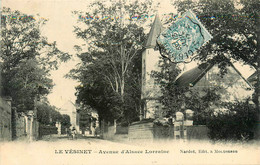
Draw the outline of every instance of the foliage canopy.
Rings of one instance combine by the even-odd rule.
[[[136,1],[132,3],[123,3],[111,1],[111,5],[106,5],[105,3],[97,2],[90,4],[91,11],[83,12],[78,11],[74,13],[79,17],[78,21],[81,22],[75,28],[75,32],[78,37],[86,41],[87,45],[85,49],[80,46],[75,46],[79,51],[78,56],[81,61],[77,69],[72,70],[70,76],[80,81],[81,85],[76,88],[77,92],[76,94],[78,103],[88,105],[97,110],[100,118],[112,122],[114,118],[129,123],[132,121],[137,119],[139,112],[141,103],[140,99],[141,89],[141,54],[143,46],[145,40],[145,36],[143,27],[146,20],[144,19],[136,19],[135,15],[139,16],[146,15],[151,8],[151,2],[140,3]],[[100,16],[97,18],[91,18],[91,16]],[[105,16],[109,16],[108,20]]]
[[[56,42],[49,43],[46,37],[42,36],[41,32],[41,28],[47,21],[36,16],[24,14],[18,11],[13,11],[9,8],[3,7],[1,18],[1,55],[0,59],[1,63],[1,79],[3,87],[1,94],[11,96],[13,100],[13,106],[17,107],[19,111],[25,111],[33,108],[34,100],[37,97],[43,96],[49,93],[53,86],[52,80],[49,77],[49,71],[57,68],[59,63],[69,59],[70,55],[59,50],[56,46]]]

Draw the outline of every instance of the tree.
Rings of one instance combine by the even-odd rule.
[[[257,48],[256,50],[257,42],[257,27],[255,18],[259,8],[255,8],[260,4],[255,1],[243,1],[237,2],[234,0],[224,0],[218,1],[214,0],[210,1],[201,0],[199,1],[179,0],[174,3],[180,13],[190,9],[194,11],[199,19],[209,32],[213,35],[213,39],[209,43],[204,46],[198,51],[196,59],[202,62],[210,62],[219,63],[228,60],[239,61],[249,65],[256,69],[258,68],[257,63]],[[241,9],[237,8],[241,5]],[[219,66],[223,68],[225,66]]]
[[[159,84],[162,94],[161,98],[160,99],[165,108],[163,108],[167,111],[163,112],[166,116],[174,114],[174,112],[179,108],[176,108],[181,106],[179,101],[177,101],[179,96],[178,95],[184,93],[178,89],[174,83],[174,82],[176,78],[179,74],[180,73],[180,69],[174,64],[167,60],[162,57],[161,58],[159,62],[159,67],[162,68],[158,71],[152,71],[152,77],[154,77],[157,84]]]
[[[81,38],[89,42],[90,41],[89,49],[89,53],[91,52],[92,58],[98,56],[100,65],[105,64],[107,68],[107,73],[102,73],[106,80],[110,85],[113,91],[119,94],[124,101],[125,80],[130,66],[132,64],[133,58],[135,58],[142,47],[143,42],[144,38],[143,28],[137,25],[144,22],[142,18],[138,23],[132,19],[135,15],[140,16],[144,15],[148,8],[149,4],[144,3],[138,4],[137,1],[132,4],[127,5],[120,2],[115,2],[110,6],[106,6],[99,2],[95,2],[89,6],[93,9],[93,11],[84,13],[82,12],[76,12],[80,19],[78,20],[87,25],[87,29],[81,29],[79,26],[75,28],[75,32],[79,38]],[[125,15],[129,16],[130,20],[125,20],[124,14]],[[93,16],[97,16],[94,19]]]
[[[58,110],[58,108],[54,106],[50,106],[50,124],[54,126],[55,126],[56,122],[62,122],[63,119],[62,116]]]
[[[226,108],[230,110],[228,113],[218,113],[218,115],[213,115],[207,118],[207,126],[209,129],[209,138],[213,140],[249,140],[253,139],[253,135],[254,129],[256,125],[254,124],[258,121],[257,120],[256,110],[251,103],[250,105],[248,100],[244,102],[227,103]]]
[[[221,87],[214,87],[206,88],[202,90],[193,90],[192,88],[179,86],[175,83],[176,78],[177,78],[181,71],[177,65],[171,62],[167,59],[162,59],[159,63],[160,71],[152,71],[152,75],[155,79],[156,83],[160,84],[160,87],[162,94],[160,98],[161,102],[163,105],[163,115],[166,117],[174,116],[176,112],[181,111],[183,112],[187,109],[192,109],[194,112],[194,124],[198,124],[205,125],[207,117],[213,114],[212,105],[221,104],[220,97],[220,92],[225,93]]]
[[[50,111],[51,107],[46,103],[42,103],[38,102],[37,107],[37,122],[38,120],[41,124],[48,125],[50,124],[50,113],[51,109]]]
[[[65,128],[69,128],[71,126],[70,117],[69,115],[65,114],[63,114],[62,117],[61,125],[65,127]]]
[[[132,3],[111,2],[111,5],[106,5],[100,2],[95,2],[90,5],[91,11],[85,12],[75,12],[79,18],[80,25],[74,28],[76,35],[84,40],[88,43],[87,51],[83,51],[80,46],[76,46],[77,49],[82,51],[78,55],[82,62],[77,69],[71,71],[71,76],[76,79],[79,80],[82,84],[77,90],[78,101],[91,106],[99,111],[99,117],[109,120],[123,118],[128,116],[132,109],[135,109],[135,112],[139,112],[139,106],[140,102],[137,98],[140,92],[140,86],[130,86],[134,81],[140,83],[140,78],[141,68],[136,67],[140,67],[141,53],[143,46],[143,41],[145,41],[145,36],[143,26],[145,19],[139,19],[146,14],[151,5],[151,2],[139,3],[136,1]],[[134,93],[129,94],[130,91]]]
[[[258,117],[260,122],[259,94],[260,80],[259,74],[260,62],[259,54],[260,50],[259,48],[260,44],[259,33],[259,15],[260,5],[259,1],[255,0],[243,0],[239,1],[231,0],[223,0],[219,1],[215,0],[210,1],[202,0],[197,1],[183,0],[185,1],[179,0],[173,4],[177,6],[179,12],[182,12],[188,9],[192,9],[200,20],[205,26],[213,36],[213,39],[207,44],[200,49],[197,54],[198,54],[197,59],[201,61],[205,61],[210,62],[219,63],[226,60],[237,61],[244,63],[249,65],[258,71],[258,81],[255,92],[255,96],[254,100],[258,111]],[[219,65],[222,69],[223,73],[225,73],[225,65]]]
[[[38,67],[38,64],[36,60],[34,60],[28,59],[30,60],[23,61],[18,64],[17,63],[17,67],[8,72],[4,72],[4,84],[6,95],[11,95],[13,100],[13,106],[17,107],[19,111],[24,110],[28,110],[33,109],[34,105],[34,97],[37,95],[41,96],[43,95],[47,95],[53,86],[52,79],[48,78],[48,74],[42,69]]]
[[[37,112],[37,119],[41,124],[46,125],[51,125],[55,126],[56,122],[60,122],[63,124],[61,125],[70,126],[70,117],[67,115],[61,115],[57,108],[55,106],[51,106],[49,103],[45,102],[37,102],[36,106]]]
[[[109,84],[108,84],[98,75],[89,67],[88,66],[88,70],[82,71],[84,70],[79,70],[80,73],[81,71],[80,82],[83,84],[77,87],[76,88],[77,102],[80,106],[85,108],[89,106],[94,109],[97,110],[100,119],[107,121],[113,122],[113,120],[116,116],[116,112],[115,112],[117,104],[116,105],[117,100],[116,97],[110,88],[108,88]]]
[[[50,70],[57,69],[59,63],[68,60],[70,56],[66,53],[61,52],[56,46],[56,43],[49,43],[46,37],[41,36],[41,27],[45,24],[46,20],[40,19],[36,16],[24,14],[18,11],[13,11],[9,8],[3,7],[1,19],[1,52],[0,61],[2,61],[1,69],[1,73],[3,89],[3,95],[10,95],[13,99],[13,106],[17,107],[19,111],[25,111],[33,108],[35,98],[38,97],[43,96],[49,93],[53,86],[52,80],[48,78]]]

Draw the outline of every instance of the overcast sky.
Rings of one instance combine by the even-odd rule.
[[[43,33],[51,42],[56,41],[58,48],[75,56],[75,52],[73,48],[74,45],[83,43],[82,41],[76,38],[73,33],[73,25],[75,25],[77,18],[71,14],[71,11],[78,10],[85,10],[87,5],[93,0],[2,0],[2,6],[9,7],[13,10],[18,10],[24,13],[29,14],[40,14],[40,16],[49,20],[43,28]],[[74,58],[66,63],[61,65],[57,71],[52,72],[52,77],[56,85],[53,89],[53,93],[48,96],[50,103],[58,107],[62,107],[69,100],[74,102],[76,98],[74,95],[75,91],[76,82],[70,79],[66,79],[63,77],[70,69],[74,67],[77,62],[76,58]],[[161,8],[158,11],[161,16],[166,13],[174,12],[174,8],[169,5],[170,0],[160,0],[161,4]],[[253,71],[248,68],[248,67],[236,65],[243,75],[247,78]],[[194,66],[190,66],[185,69],[193,67]]]
[[[72,31],[73,31],[73,27],[76,23],[76,17],[71,14],[71,11],[78,10],[86,10],[87,5],[93,0],[2,0],[2,6],[9,7],[13,10],[18,10],[26,14],[40,14],[40,16],[48,20],[47,24],[43,27],[42,32],[48,39],[50,42],[57,41],[58,48],[75,56],[75,52],[73,46],[77,44],[82,44],[82,41],[76,38]],[[61,65],[57,71],[53,71],[51,77],[54,81],[55,85],[52,92],[48,97],[51,104],[56,106],[60,108],[70,99],[73,103],[76,98],[74,94],[76,89],[74,88],[77,84],[77,82],[63,77],[70,69],[74,67],[77,62],[76,58],[74,58],[68,62]],[[161,5],[164,11],[159,11],[160,14],[173,11],[172,9],[167,7],[169,3],[169,0],[163,0]]]

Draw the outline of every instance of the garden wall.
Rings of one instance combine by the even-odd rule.
[[[136,122],[130,125],[129,128],[128,133],[128,137],[130,141],[137,140],[143,140],[152,141],[153,139],[153,123],[152,121],[148,121],[146,122]]]
[[[0,97],[0,141],[8,141],[12,140],[12,135],[11,118],[11,103],[10,105],[7,101]]]
[[[131,124],[127,129],[127,127],[113,126],[105,126],[107,127],[102,129],[106,131],[104,131],[103,134],[103,139],[109,140],[120,141],[148,141],[161,140],[174,139],[174,127],[173,125],[167,126],[157,125],[152,122],[154,121],[139,121],[141,122],[136,122]],[[208,140],[208,133],[209,129],[204,125],[196,125],[194,126],[188,126],[186,127],[187,133],[187,140]],[[126,134],[126,129],[127,131],[128,129],[128,134]]]
[[[31,137],[31,140],[38,140],[39,132],[39,122],[34,118],[29,116],[24,113],[16,113],[18,112],[14,109],[12,109],[12,139],[15,140],[30,140]],[[32,124],[31,131],[30,129],[30,125]],[[32,119],[32,123],[31,121]]]
[[[27,134],[26,129],[26,120],[24,116],[17,116],[19,115],[15,112],[17,111],[12,112],[14,113],[13,120],[13,140],[16,140],[14,139],[18,140],[26,138]]]

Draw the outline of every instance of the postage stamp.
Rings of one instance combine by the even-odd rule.
[[[185,14],[172,25],[167,29],[161,33],[157,40],[157,42],[162,49],[167,53],[172,61],[179,62],[181,62],[187,59],[191,56],[203,45],[213,38],[212,36],[197,18],[195,14],[192,11],[188,10]]]

